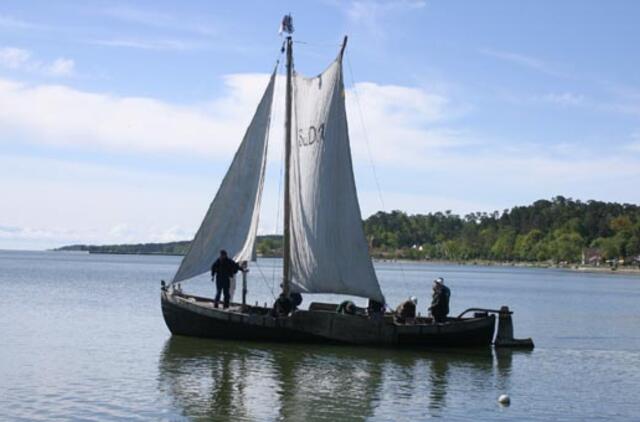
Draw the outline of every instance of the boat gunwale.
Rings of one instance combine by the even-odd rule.
[[[242,318],[232,322],[243,323],[250,323],[254,325],[264,325],[264,323],[256,324],[258,318],[265,318],[274,321],[288,321],[296,316],[311,315],[334,315],[344,317],[355,317],[373,322],[383,323],[382,325],[397,327],[402,327],[402,331],[414,327],[449,327],[454,326],[458,327],[462,324],[471,324],[491,320],[495,320],[495,316],[491,315],[464,318],[458,317],[449,317],[446,322],[404,323],[399,323],[392,317],[393,313],[386,313],[383,318],[377,320],[361,314],[341,314],[334,311],[319,309],[312,310],[308,309],[300,309],[285,317],[277,317],[270,315],[271,308],[241,304],[232,302],[228,309],[205,306],[197,302],[214,303],[214,299],[187,294],[182,292],[171,292],[163,291],[162,294],[173,304],[196,312],[201,315],[222,320],[230,320],[229,315]],[[250,309],[259,309],[259,313],[251,313],[239,311],[243,306]]]

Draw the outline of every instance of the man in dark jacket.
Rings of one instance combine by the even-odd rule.
[[[436,323],[437,322],[445,322],[449,311],[449,307],[450,289],[444,285],[444,279],[440,277],[434,280],[433,290],[432,303],[429,309]]]
[[[230,297],[230,279],[239,271],[244,271],[233,259],[229,258],[225,250],[221,250],[219,258],[212,265],[211,270],[212,282],[215,276],[216,286],[216,295],[214,301],[214,305],[217,309],[220,300],[221,292],[224,296],[223,308],[226,309],[229,307]]]

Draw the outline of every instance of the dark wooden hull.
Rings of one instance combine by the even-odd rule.
[[[495,316],[491,315],[475,318],[452,319],[445,323],[409,324],[397,324],[390,318],[371,319],[365,316],[340,314],[328,311],[315,311],[299,310],[288,317],[275,318],[265,313],[266,309],[254,308],[248,312],[240,312],[240,307],[232,306],[229,310],[215,309],[209,300],[181,294],[173,294],[163,291],[161,295],[162,313],[171,334],[207,338],[252,341],[366,345],[373,346],[410,348],[453,347],[476,347],[489,346],[493,340],[495,325]]]

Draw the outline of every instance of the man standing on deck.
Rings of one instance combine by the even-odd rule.
[[[436,322],[445,322],[449,311],[450,289],[444,285],[444,278],[440,277],[434,280],[432,302],[429,310],[435,321]]]
[[[211,270],[212,282],[215,276],[216,286],[216,295],[214,301],[215,308],[218,308],[219,300],[222,292],[224,296],[223,308],[226,309],[229,307],[230,297],[230,278],[239,271],[245,271],[232,259],[228,258],[226,250],[221,250],[219,258],[212,265]]]

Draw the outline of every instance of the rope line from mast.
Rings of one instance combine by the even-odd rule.
[[[260,274],[262,280],[267,288],[269,289],[274,300],[276,297],[274,290],[273,285],[269,285],[267,277],[263,273],[262,269],[257,260],[255,262],[255,266]]]
[[[278,180],[278,193],[276,202],[277,204],[276,220],[274,231],[274,236],[278,234],[280,219],[281,204],[282,202],[280,199],[282,195],[283,174],[284,170],[285,152],[283,147],[282,151],[280,163],[280,168]],[[274,265],[272,271],[272,281],[271,290],[275,291],[276,274],[277,266]],[[282,60],[279,64],[278,74],[282,71],[283,65]],[[278,115],[275,112],[278,102],[274,103],[274,115]]]
[[[268,279],[265,275],[256,257],[255,266],[258,270],[260,277],[262,281],[270,292],[273,298],[276,298],[274,290],[273,281],[270,286]],[[281,71],[283,64],[281,59],[284,51],[284,42],[276,60],[276,79],[275,84],[277,84],[278,75]],[[274,101],[272,108],[271,116],[277,115],[277,108],[278,102]],[[269,128],[267,132],[267,137],[266,141],[269,142],[271,133],[271,123],[272,119],[270,116]],[[277,231],[278,218],[276,216],[276,229]],[[280,203],[277,201],[278,205],[278,209],[277,214],[279,214],[279,207]],[[274,268],[274,279],[275,277],[275,266]],[[279,192],[278,196],[279,198],[280,194]],[[282,173],[282,168],[280,172]],[[274,90],[275,92],[275,85]]]
[[[371,150],[368,132],[365,124],[364,113],[363,113],[360,99],[350,61],[348,52],[345,53],[346,60],[355,100],[362,128],[369,160],[373,173],[379,199],[382,206],[382,210],[385,211],[386,209],[375,164]],[[398,266],[399,264],[403,285],[407,291],[409,287],[402,262],[398,261]]]
[[[352,89],[358,110],[366,147],[369,160],[372,170],[377,190],[378,198],[384,211],[386,208],[383,197],[376,168],[371,150],[368,133],[365,123],[364,116],[362,110],[360,99],[352,69],[348,52],[346,55],[347,67],[348,67],[352,85]]]
[[[310,42],[306,41],[294,40],[293,43],[296,44],[300,44],[307,45],[315,47],[341,47],[342,45],[343,44],[329,43],[331,42],[323,43]]]

